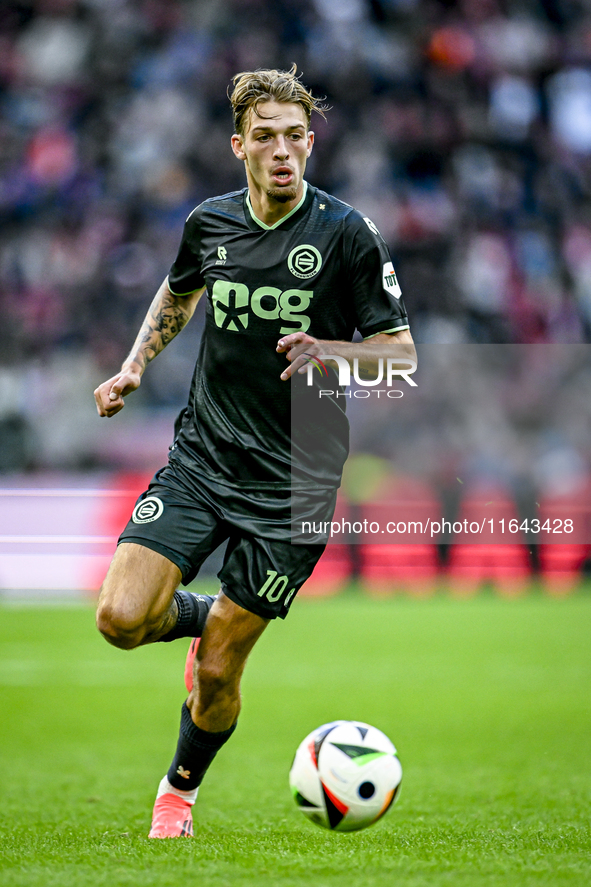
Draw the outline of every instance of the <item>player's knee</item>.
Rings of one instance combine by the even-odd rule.
[[[110,603],[99,604],[96,616],[96,622],[98,630],[109,643],[122,649],[132,649],[138,646],[145,636],[145,621],[135,613],[130,612],[123,606]]]
[[[237,679],[233,672],[226,663],[219,661],[210,661],[203,659],[199,664],[197,671],[197,683],[199,690],[199,697],[202,702],[206,704],[211,701],[227,695],[233,695],[236,689]]]

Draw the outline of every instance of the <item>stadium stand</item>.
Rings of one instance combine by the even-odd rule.
[[[484,523],[486,534],[481,534],[475,538],[466,532],[459,533],[451,546],[446,571],[446,582],[453,594],[459,596],[470,596],[485,584],[493,585],[502,595],[513,596],[524,592],[529,584],[532,572],[530,556],[522,532],[510,533],[509,526],[511,521],[519,521],[519,514],[514,500],[508,491],[497,485],[479,483],[466,490],[460,504],[458,521],[478,525]],[[489,525],[493,527],[493,532],[488,532]]]

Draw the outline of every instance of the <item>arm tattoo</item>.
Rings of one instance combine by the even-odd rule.
[[[143,368],[183,329],[191,316],[191,312],[183,305],[182,301],[168,293],[158,293],[151,305],[129,357]]]

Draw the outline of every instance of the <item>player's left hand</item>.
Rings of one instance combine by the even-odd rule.
[[[280,353],[284,352],[290,364],[281,374],[280,378],[284,381],[288,379],[297,371],[303,372],[308,362],[308,358],[324,353],[325,348],[323,343],[319,340],[302,332],[296,332],[282,337],[278,342],[276,350]]]

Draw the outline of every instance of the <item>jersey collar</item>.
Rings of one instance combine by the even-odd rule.
[[[247,209],[250,217],[255,224],[264,230],[273,230],[277,228],[289,219],[293,217],[302,207],[306,201],[308,194],[308,184],[304,179],[303,186],[303,194],[301,199],[298,203],[292,210],[273,225],[270,226],[260,220],[255,214],[252,206],[248,189],[246,189],[246,196],[245,200]]]

